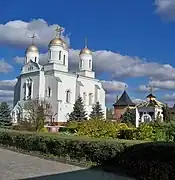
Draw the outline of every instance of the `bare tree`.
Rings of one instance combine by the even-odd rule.
[[[51,120],[50,117],[54,116],[53,115],[52,108],[50,104],[45,100],[41,100],[38,98],[31,100],[26,102],[24,106],[25,113],[24,116],[27,121],[35,127],[37,131],[44,127],[45,122]]]

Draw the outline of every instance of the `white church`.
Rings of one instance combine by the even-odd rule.
[[[24,112],[24,104],[28,101],[37,98],[44,99],[50,103],[52,108],[52,111],[54,115],[54,122],[57,122],[57,124],[61,124],[68,121],[69,115],[73,110],[74,103],[79,96],[81,96],[84,102],[85,107],[87,114],[90,114],[92,110],[92,105],[98,101],[101,105],[106,118],[105,93],[102,84],[99,80],[95,78],[95,73],[93,70],[93,64],[92,51],[85,46],[80,52],[79,57],[79,71],[74,73],[68,72],[69,58],[69,49],[67,43],[61,37],[62,28],[56,28],[56,37],[49,42],[48,49],[48,62],[42,66],[40,63],[40,54],[38,48],[33,43],[26,49],[25,56],[25,62],[20,74],[17,78],[17,82],[14,88],[14,105],[12,111],[12,115],[13,123],[17,124],[20,116],[23,116]]]

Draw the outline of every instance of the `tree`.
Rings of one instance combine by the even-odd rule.
[[[86,120],[87,118],[86,119],[87,114],[85,110],[82,98],[79,96],[74,105],[73,110],[70,114],[69,117],[69,121],[77,121]]]
[[[44,125],[46,121],[51,119],[53,114],[52,111],[51,105],[45,100],[40,100],[37,98],[38,99],[31,100],[25,103],[24,108],[26,112],[25,114],[25,118],[31,125],[35,127],[36,131],[40,131],[43,127],[44,129]]]
[[[106,111],[106,116],[107,120],[113,120],[114,119],[113,110],[112,108],[107,108]]]
[[[130,124],[135,125],[136,115],[135,109],[133,109],[127,108],[127,109],[123,115],[122,116],[122,123]]]
[[[12,119],[11,118],[9,105],[5,102],[2,102],[0,105],[0,126],[8,126],[12,125]]]
[[[91,114],[90,115],[89,114],[90,118],[95,119],[104,119],[104,114],[101,107],[101,104],[98,102],[97,101],[95,105],[93,105]]]

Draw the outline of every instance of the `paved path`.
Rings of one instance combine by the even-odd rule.
[[[130,180],[129,178],[123,177],[118,176],[100,171],[94,171],[74,166],[53,161],[46,160],[31,156],[18,153],[3,149],[0,149],[0,180],[23,180],[21,179],[30,180],[104,180],[117,180]]]

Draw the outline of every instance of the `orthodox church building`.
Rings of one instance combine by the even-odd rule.
[[[79,96],[81,96],[83,100],[87,114],[89,114],[92,110],[92,105],[97,102],[99,102],[106,117],[105,94],[102,84],[99,80],[95,78],[95,73],[92,66],[93,64],[92,51],[88,49],[87,45],[80,51],[79,58],[79,71],[74,73],[68,72],[69,58],[69,50],[68,46],[65,41],[61,37],[61,29],[57,28],[56,31],[57,33],[55,38],[51,40],[48,46],[48,62],[42,66],[39,62],[40,58],[39,50],[33,42],[26,50],[25,55],[25,62],[20,74],[17,78],[18,79],[14,89],[14,106],[12,110],[12,115],[13,123],[17,123],[20,116],[24,116],[24,104],[29,100],[36,99],[34,98],[44,99],[50,103],[54,114],[54,122],[58,125],[68,121],[69,115],[73,110],[74,103]]]

